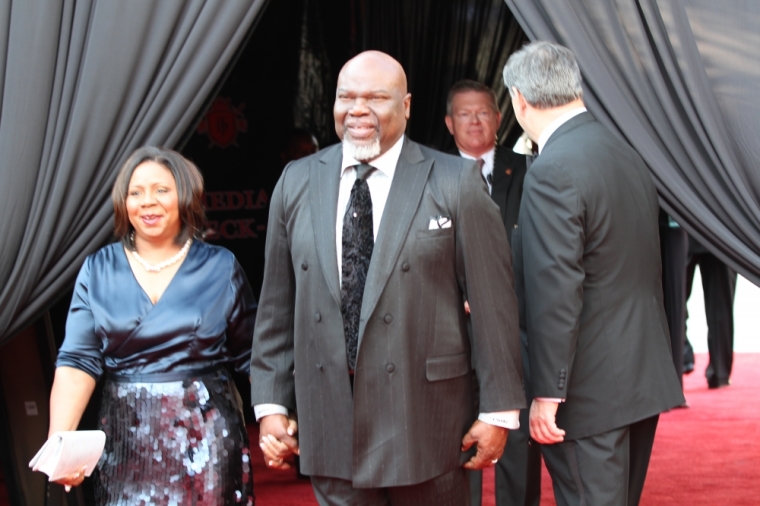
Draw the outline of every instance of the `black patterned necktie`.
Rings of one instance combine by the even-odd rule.
[[[365,164],[356,165],[357,178],[352,188],[343,221],[342,236],[342,261],[341,306],[346,343],[348,368],[352,372],[356,366],[359,322],[365,283],[374,245],[372,201],[366,178],[375,167]]]

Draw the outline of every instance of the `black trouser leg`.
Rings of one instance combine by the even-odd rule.
[[[684,348],[686,340],[686,309],[688,238],[686,231],[680,228],[661,227],[660,232],[662,268],[662,279],[665,311],[671,338],[671,348],[673,360],[679,380],[682,380],[684,369]]]
[[[711,388],[727,385],[732,370],[734,329],[733,314],[733,306],[737,274],[729,267],[712,254],[701,254],[698,260],[702,277],[705,300],[706,317],[708,328],[708,347],[710,360],[706,373],[708,384]]]

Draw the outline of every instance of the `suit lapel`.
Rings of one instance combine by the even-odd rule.
[[[337,264],[336,235],[337,206],[340,180],[340,168],[342,157],[342,148],[340,144],[326,151],[319,159],[311,162],[309,178],[310,183],[309,188],[312,222],[318,256],[329,290],[339,307],[341,303],[339,277]]]
[[[366,324],[375,307],[396,263],[421,199],[433,162],[429,159],[425,159],[418,145],[406,138],[402,149],[383,214],[369,268],[362,305],[359,333],[359,344],[360,344]]]

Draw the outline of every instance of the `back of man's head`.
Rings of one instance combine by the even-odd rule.
[[[536,41],[525,46],[510,56],[503,70],[503,77],[505,85],[512,95],[514,87],[521,92],[528,104],[538,109],[546,109],[561,106],[583,97],[583,91],[581,85],[581,74],[574,54],[566,47],[546,41]]]

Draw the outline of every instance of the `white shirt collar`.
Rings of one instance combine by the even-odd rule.
[[[546,126],[539,136],[537,144],[538,142],[539,155],[551,135],[562,125],[574,117],[586,111],[586,107],[579,107],[579,108],[571,110],[560,116]]]
[[[484,177],[493,172],[495,152],[495,147],[478,157],[484,159],[484,164],[482,169],[482,173]],[[470,155],[459,150],[461,157],[472,160],[476,160],[479,159]]]
[[[488,164],[493,165],[492,161],[494,157],[495,151],[495,147],[489,150],[479,157],[477,158],[464,152],[459,150],[460,155],[464,158],[474,160],[478,160],[476,159],[481,158]]]
[[[347,170],[361,163],[368,163],[373,167],[385,174],[388,178],[392,179],[395,172],[399,157],[404,143],[405,135],[402,135],[390,149],[375,159],[369,162],[360,162],[349,156],[344,151],[343,154],[341,169],[341,178],[345,175]]]

